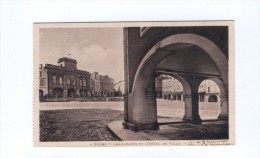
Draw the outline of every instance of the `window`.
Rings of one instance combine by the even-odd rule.
[[[62,84],[62,77],[59,77],[59,84]]]
[[[71,83],[74,87],[75,83],[75,79],[70,80],[72,81]]]
[[[200,95],[200,102],[204,102],[204,95],[202,95],[204,94]]]
[[[86,86],[86,79],[83,79],[83,86]]]
[[[208,87],[208,92],[210,92],[210,87]]]
[[[43,73],[44,72],[40,71],[40,77],[43,77]]]
[[[82,79],[80,79],[80,83],[79,83],[81,87],[82,85]]]
[[[71,85],[71,81],[70,78],[67,78],[67,85]]]
[[[208,102],[217,102],[218,100],[216,95],[210,95],[208,99]]]
[[[40,86],[44,86],[44,79],[40,79]]]
[[[56,84],[57,83],[57,79],[56,76],[53,76],[53,83]]]

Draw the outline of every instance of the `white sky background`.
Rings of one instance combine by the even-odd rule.
[[[46,65],[47,63],[56,65],[59,58],[63,57],[67,57],[72,58],[77,60],[77,68],[81,70],[89,71],[90,73],[97,72],[102,75],[107,75],[115,80],[114,83],[119,81],[124,80],[123,40],[123,28],[40,28],[40,64]]]

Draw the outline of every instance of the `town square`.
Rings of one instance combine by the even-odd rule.
[[[159,141],[166,140],[170,141],[187,140],[229,140],[232,125],[229,120],[229,116],[232,109],[229,108],[229,72],[228,63],[229,53],[228,38],[229,34],[228,29],[232,27],[232,22],[224,22],[220,26],[214,25],[184,27],[180,25],[176,25],[164,27],[144,25],[137,27],[104,27],[88,25],[92,27],[71,27],[67,25],[63,28],[59,28],[63,24],[50,27],[46,24],[35,24],[36,33],[39,45],[37,51],[40,55],[37,59],[38,70],[37,74],[38,78],[37,87],[38,100],[35,105],[39,114],[37,118],[38,138],[35,138],[40,142],[75,142],[80,141],[84,142],[101,141]]]

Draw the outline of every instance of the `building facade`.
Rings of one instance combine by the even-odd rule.
[[[110,97],[114,96],[114,90],[113,86],[114,84],[114,80],[107,75],[104,76],[100,75],[100,84],[101,96],[104,97]]]
[[[79,97],[83,98],[98,97],[114,97],[114,80],[107,75],[101,75],[96,72],[90,73],[87,71],[77,69],[77,60],[65,57],[64,57],[59,59],[58,60],[58,65],[46,64],[43,68],[40,64],[39,73],[40,80],[39,87],[39,96],[49,98],[74,98]]]
[[[156,78],[155,83],[156,91],[158,99],[159,98],[167,99],[171,100],[175,100],[184,101],[183,92],[183,87],[181,83],[176,79],[173,77],[165,75],[161,75]],[[199,101],[202,102],[218,102],[219,100],[220,91],[219,88],[215,82],[210,80],[205,80],[200,84],[199,89]]]
[[[44,68],[47,73],[48,79],[48,93],[50,97],[60,98],[62,97],[66,98],[67,97],[89,97],[90,95],[90,76],[89,72],[77,69],[77,61],[73,59],[64,57],[58,60],[58,65],[46,64]]]
[[[48,77],[47,73],[42,66],[43,65],[40,65],[39,72],[39,97],[41,98],[47,95],[48,93],[48,83],[47,85],[48,81]]]
[[[173,77],[167,76],[163,76],[162,81],[162,97],[165,99],[176,100],[183,101],[183,88],[181,84],[178,80]]]
[[[219,102],[219,98],[220,92],[219,88],[216,83],[210,80],[206,80],[202,82],[199,88],[199,98],[200,102]]]
[[[90,74],[91,80],[92,84],[91,82],[93,88],[92,89],[92,93],[94,97],[101,97],[100,84],[100,74],[99,76],[98,72],[94,72]]]

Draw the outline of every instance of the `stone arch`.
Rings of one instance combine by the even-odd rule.
[[[191,119],[192,111],[192,99],[191,101],[192,90],[190,84],[186,78],[181,75],[176,74],[172,73],[162,73],[164,74],[175,78],[176,79],[182,84],[183,88],[183,96],[185,104],[185,110],[184,114],[183,119],[186,120],[186,121]],[[179,96],[176,96],[176,100],[178,100],[177,97]]]
[[[220,101],[220,105],[221,109],[220,114],[218,118],[221,119],[227,120],[228,118],[228,93],[225,88],[225,85],[223,81],[217,78],[208,78],[208,80],[210,80],[216,83],[219,88],[220,92],[220,97],[219,95]]]
[[[218,87],[220,91],[220,95],[225,96],[227,96],[227,94],[224,83],[223,82],[223,81],[217,78],[207,78],[207,80],[210,80],[217,84]]]
[[[58,87],[57,87],[53,89],[53,94],[55,98],[59,98],[62,97],[63,93],[63,89]]]
[[[185,45],[196,46],[200,48],[212,59],[214,63],[217,67],[223,80],[223,86],[226,92],[228,89],[228,62],[227,58],[218,46],[210,40],[202,36],[194,34],[184,33],[182,34],[178,34],[172,35],[160,41],[153,46],[146,54],[141,61],[139,65],[135,74],[132,87],[128,96],[128,118],[130,123],[143,127],[136,127],[139,129],[146,128],[157,128],[157,115],[156,104],[154,100],[155,97],[151,95],[148,87],[154,86],[154,71],[159,63],[168,56],[174,54],[178,50],[172,51],[162,49],[171,45]],[[194,82],[192,79],[187,82],[191,86],[192,84],[191,90],[192,96],[187,94],[185,100],[189,100],[189,104],[192,106],[193,102],[197,102],[198,98],[197,94],[193,95],[194,93],[198,93],[198,88],[199,84]],[[189,112],[186,113],[186,105],[185,107],[185,115],[184,119],[200,120],[198,115],[194,115],[194,113],[199,113],[191,106]],[[147,115],[143,116],[145,112]]]
[[[154,77],[158,77],[158,76],[163,74],[173,77],[179,81],[182,85],[183,87],[184,95],[191,95],[191,89],[189,84],[185,78],[180,75],[171,73],[156,73],[158,74]]]
[[[211,58],[214,61],[218,68],[220,72],[224,82],[225,86],[224,86],[227,91],[228,91],[228,61],[226,57],[219,47],[214,43],[210,40],[200,35],[184,33],[185,34],[178,34],[172,35],[155,44],[148,52],[143,58],[138,67],[137,71],[136,71],[133,83],[132,92],[139,88],[138,87],[137,88],[135,83],[140,82],[144,83],[144,86],[147,86],[147,80],[149,80],[149,76],[152,75],[154,69],[160,61],[169,55],[173,53],[174,52],[166,52],[160,48],[162,48],[172,44],[179,44],[184,43],[188,44],[195,45],[203,49]],[[156,53],[162,53],[165,55],[157,59],[155,59]],[[149,63],[152,59],[153,63]]]

